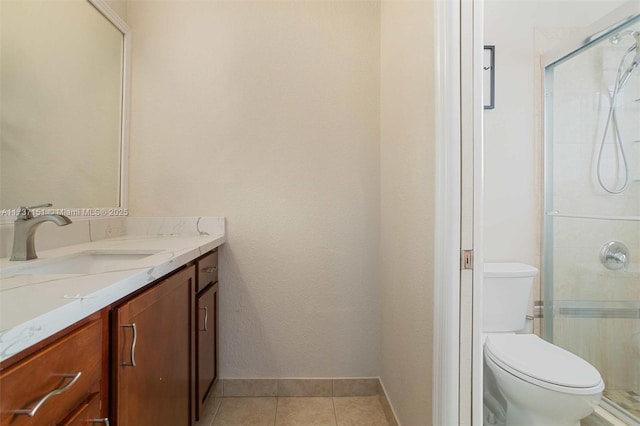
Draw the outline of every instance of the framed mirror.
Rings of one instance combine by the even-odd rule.
[[[125,208],[127,197],[130,61],[130,30],[124,21],[102,0],[1,0],[0,5],[0,211],[6,214],[19,206],[28,206],[51,202],[56,209],[68,209],[72,216],[94,215],[98,208]]]

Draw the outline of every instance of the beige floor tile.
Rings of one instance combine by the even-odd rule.
[[[195,423],[195,426],[211,426],[223,398],[211,395],[206,402],[204,408],[203,412],[200,417],[200,420]]]
[[[383,387],[379,384],[379,391],[378,398],[386,418],[390,426],[399,426],[387,397]]]
[[[369,396],[365,397],[334,397],[334,403],[336,412],[337,426],[387,426],[388,423],[379,400],[378,396]]]
[[[213,423],[214,426],[273,426],[275,422],[276,406],[276,397],[232,397],[223,399]]]
[[[279,397],[277,407],[276,426],[336,426],[336,420],[332,397]]]

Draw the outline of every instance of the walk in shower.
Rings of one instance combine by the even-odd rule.
[[[543,270],[544,308],[544,332],[547,339],[587,360],[600,371],[606,386],[601,406],[630,424],[640,424],[640,0],[629,3],[606,17],[579,38],[544,57],[545,135],[544,234]]]

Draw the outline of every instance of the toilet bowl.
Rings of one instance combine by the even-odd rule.
[[[591,414],[599,403],[604,389],[604,384],[598,371],[585,360],[532,334],[515,334],[524,327],[531,288],[537,269],[528,265],[512,263],[485,263],[483,307],[484,371],[485,376],[484,399],[486,412],[484,418],[484,425],[529,426],[579,426],[581,419]]]
[[[581,419],[591,414],[600,401],[604,385],[600,375],[594,367],[579,357],[563,349],[549,343],[532,334],[488,335],[484,349],[485,361],[501,394],[507,402],[505,425],[510,426],[578,426]]]

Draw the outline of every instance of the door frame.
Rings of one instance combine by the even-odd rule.
[[[482,425],[482,349],[481,334],[482,284],[483,134],[482,68],[483,52],[483,4],[481,0],[435,0],[436,21],[435,30],[436,85],[436,220],[434,306],[434,347],[433,424],[460,425]],[[472,251],[472,269],[464,269],[462,262],[462,250]]]

